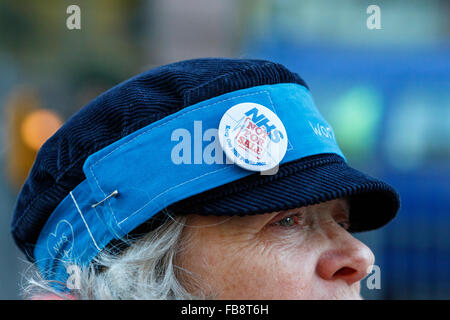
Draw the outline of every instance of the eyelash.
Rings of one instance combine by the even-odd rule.
[[[274,225],[282,227],[291,227],[299,224],[299,221],[301,217],[301,215],[297,213],[286,216],[275,222],[274,221]],[[293,219],[291,220],[293,224],[289,225],[281,225],[282,222],[287,220],[288,219]]]
[[[297,213],[296,214],[292,214],[285,217],[273,223],[273,225],[279,226],[282,227],[286,227],[286,228],[294,226],[299,224],[299,220],[301,217],[301,215]],[[348,230],[350,227],[350,223],[348,220],[344,220],[346,221],[337,222],[343,229]],[[293,224],[289,225],[281,225],[282,222],[287,220],[288,219],[293,219],[291,220]]]
[[[339,225],[346,230],[349,230],[350,226],[350,223],[347,219],[346,221],[338,222]]]

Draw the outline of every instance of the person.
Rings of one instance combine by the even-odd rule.
[[[351,233],[379,229],[394,218],[400,206],[399,195],[390,185],[350,167],[337,143],[332,129],[315,106],[308,86],[301,77],[280,64],[263,60],[205,58],[182,61],[156,68],[131,78],[102,94],[71,117],[40,149],[29,175],[18,196],[11,227],[15,241],[36,268],[27,278],[24,295],[31,298],[106,299],[360,299],[360,283],[374,263],[374,254]]]

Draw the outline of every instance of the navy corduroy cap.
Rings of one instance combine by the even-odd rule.
[[[262,60],[226,59],[207,58],[183,61],[156,68],[136,76],[114,87],[98,97],[75,114],[41,147],[27,179],[19,193],[12,222],[12,234],[17,244],[26,254],[29,259],[33,260],[33,250],[40,233],[52,213],[61,201],[78,185],[85,179],[83,166],[88,156],[104,148],[134,132],[196,103],[238,90],[265,85],[292,83],[308,88],[305,82],[296,74],[279,64]],[[193,213],[208,215],[240,215],[259,214],[284,210],[315,204],[343,197],[349,197],[351,230],[355,232],[375,229],[384,225],[396,215],[400,205],[398,193],[386,183],[353,169],[338,154],[326,153],[306,157],[280,165],[279,171],[273,175],[262,175],[255,173],[246,177],[187,198],[169,206],[170,211],[176,214]]]

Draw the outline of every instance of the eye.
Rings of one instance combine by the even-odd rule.
[[[339,225],[346,230],[348,230],[350,227],[350,222],[347,220],[345,221],[338,222]]]
[[[273,224],[275,225],[283,227],[290,227],[299,224],[299,215],[297,214],[293,214],[279,220]]]

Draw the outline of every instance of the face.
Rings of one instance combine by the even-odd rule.
[[[217,299],[360,299],[360,280],[366,276],[368,267],[374,263],[374,256],[370,249],[346,231],[349,225],[349,212],[347,203],[343,198],[319,204],[286,211],[251,216],[215,217],[211,216],[189,215],[183,236],[191,244],[177,256],[177,263],[194,274],[203,292]],[[199,287],[188,286],[188,290],[195,293]]]

